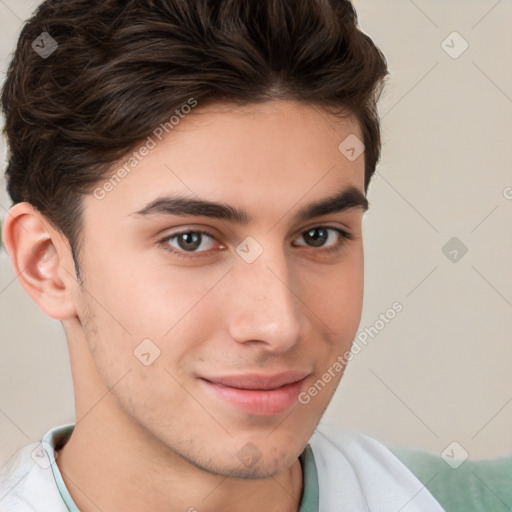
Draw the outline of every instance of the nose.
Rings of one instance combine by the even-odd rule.
[[[232,288],[226,305],[228,309],[226,313],[229,333],[234,340],[240,343],[258,343],[268,351],[277,353],[289,350],[299,341],[304,334],[307,317],[304,313],[304,306],[300,296],[300,284],[291,271],[282,250],[271,253],[267,248],[256,261],[248,263],[241,258],[237,261],[230,274]]]

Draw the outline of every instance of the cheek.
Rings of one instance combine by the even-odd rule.
[[[362,247],[358,246],[353,249],[346,259],[338,264],[309,275],[303,281],[305,301],[324,326],[326,334],[331,338],[337,338],[337,346],[349,344],[355,335],[360,321],[363,301],[364,273]]]
[[[209,271],[201,272],[195,269],[166,265],[156,262],[131,261],[110,256],[104,260],[96,262],[90,280],[86,279],[84,297],[93,318],[88,327],[84,329],[98,366],[102,367],[102,373],[110,375],[109,380],[114,379],[129,368],[140,370],[140,362],[136,359],[138,351],[160,353],[154,364],[158,366],[179,365],[182,358],[193,350],[206,335],[205,331],[211,323],[203,320],[215,310],[208,300],[208,295],[225,273],[225,269],[212,267]],[[205,311],[205,305],[210,305]]]
[[[218,272],[200,272],[177,266],[167,265],[147,255],[134,254],[132,257],[128,250],[124,257],[110,253],[101,261],[92,261],[92,280],[86,283],[87,290],[109,315],[106,322],[117,322],[135,337],[146,337],[152,335],[160,339],[181,320],[208,291],[215,283]]]

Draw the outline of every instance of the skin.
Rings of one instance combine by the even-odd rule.
[[[280,100],[242,108],[224,105],[195,108],[102,201],[89,194],[84,200],[81,264],[83,287],[76,280],[69,244],[64,236],[26,202],[13,206],[5,224],[4,239],[14,267],[25,290],[46,314],[62,322],[68,340],[76,403],[76,427],[68,443],[59,452],[57,463],[73,499],[83,512],[146,511],[298,511],[302,492],[302,471],[298,459],[331,399],[343,372],[339,372],[308,404],[295,403],[282,412],[265,416],[243,412],[209,392],[199,377],[298,370],[308,373],[301,389],[306,391],[351,345],[360,322],[363,293],[362,208],[357,207],[299,222],[294,216],[305,204],[329,197],[350,184],[364,194],[364,155],[350,162],[337,147],[351,133],[363,138],[354,118],[340,120],[321,109],[293,101]],[[244,210],[253,218],[247,225],[202,216],[132,215],[157,197],[175,193],[221,202]],[[177,237],[161,242],[165,237],[188,230],[209,232],[195,252],[186,252]],[[331,228],[324,246],[312,246],[304,235],[309,229],[325,226],[347,230],[353,239],[345,240]],[[250,265],[236,253],[237,246],[250,235],[264,250]],[[161,354],[147,367],[133,353],[144,339],[151,339]],[[260,458],[251,465],[243,464],[237,454],[249,442],[256,447]],[[182,258],[165,249],[180,251]]]

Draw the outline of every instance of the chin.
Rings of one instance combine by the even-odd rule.
[[[288,450],[283,450],[283,445],[278,449],[268,445],[261,451],[253,444],[249,442],[230,455],[230,450],[221,449],[219,453],[208,453],[208,459],[204,459],[204,453],[198,453],[183,455],[190,463],[207,472],[228,477],[246,479],[261,479],[275,477],[288,469],[298,458],[304,448],[293,443]]]
[[[268,459],[264,461],[263,459],[251,466],[245,467],[241,464],[231,467],[220,467],[214,472],[220,475],[234,478],[247,479],[262,479],[274,477],[284,472],[295,462],[296,458],[292,457],[287,457],[286,460],[280,459]]]

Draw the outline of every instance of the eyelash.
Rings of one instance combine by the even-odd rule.
[[[201,235],[206,235],[215,241],[215,237],[207,231],[189,229],[187,230],[169,235],[159,241],[165,250],[178,257],[188,259],[201,257],[211,251],[189,251],[177,250],[169,246],[167,242],[180,236],[186,234],[193,233]],[[302,231],[300,235],[302,236],[309,231],[316,229],[321,229],[332,230],[336,232],[340,235],[340,241],[334,245],[324,248],[319,246],[318,250],[328,254],[337,252],[344,248],[347,244],[347,242],[353,239],[353,235],[346,231],[336,227],[325,225],[317,225]],[[312,246],[300,245],[297,247],[309,247],[311,250],[316,248]]]

